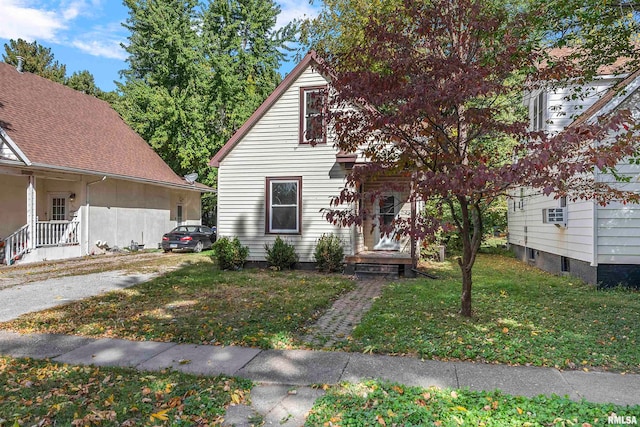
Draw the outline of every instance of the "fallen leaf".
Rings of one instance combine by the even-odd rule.
[[[161,410],[161,411],[151,414],[150,419],[151,421],[155,421],[153,420],[156,419],[164,421],[169,419],[167,415],[168,410]]]

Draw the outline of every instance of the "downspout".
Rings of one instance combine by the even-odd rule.
[[[29,250],[35,249],[37,245],[36,237],[37,210],[36,212],[36,178],[33,174],[28,176],[29,182],[27,190],[27,222],[29,229],[28,240],[27,245]]]
[[[86,210],[85,208],[86,213],[85,228],[86,255],[90,255],[90,241],[89,236],[90,226],[89,228],[90,220],[90,203],[89,190],[89,186],[95,184],[100,183],[106,180],[107,176],[105,175],[99,180],[87,183],[85,188],[86,204]]]
[[[597,267],[598,263],[598,255],[597,257],[598,251],[598,207],[596,201],[592,201],[592,207],[593,227],[592,234],[593,240],[592,245],[592,257],[591,266]]]
[[[592,233],[593,237],[592,258],[591,266],[596,267],[597,272],[598,261],[598,206],[596,200],[592,200],[592,206],[593,228]],[[594,168],[594,183],[597,189],[597,183],[599,179],[599,172],[598,168]],[[598,146],[598,141],[594,142],[596,150]],[[597,281],[597,273],[596,274],[596,283]]]

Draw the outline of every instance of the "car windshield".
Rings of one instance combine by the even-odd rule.
[[[196,232],[198,231],[198,227],[196,226],[179,226],[174,229],[173,232],[178,232],[185,233],[192,232]]]

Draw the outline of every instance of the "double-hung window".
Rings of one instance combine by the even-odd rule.
[[[536,96],[532,98],[532,103],[531,107],[532,111],[531,118],[531,129],[534,131],[541,131],[545,129],[547,103],[546,102],[546,95],[544,91],[540,91]]]
[[[297,234],[301,232],[301,205],[302,177],[286,177],[282,178],[266,178],[267,202],[266,229],[267,233],[286,233]]]
[[[308,87],[300,89],[300,143],[310,144],[326,143],[326,87]]]

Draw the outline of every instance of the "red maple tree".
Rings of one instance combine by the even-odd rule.
[[[573,199],[595,199],[601,203],[617,200],[638,201],[638,196],[596,180],[593,173],[596,169],[611,170],[624,158],[635,153],[639,145],[634,133],[635,126],[629,112],[620,112],[597,123],[572,127],[557,135],[530,131],[528,117],[515,111],[513,97],[521,97],[524,90],[548,84],[563,84],[587,73],[576,58],[589,53],[572,50],[571,54],[552,58],[532,35],[533,21],[539,22],[543,9],[519,10],[485,1],[467,0],[443,0],[421,1],[401,0],[394,13],[371,17],[364,31],[364,42],[330,58],[328,65],[332,70],[331,120],[337,147],[346,152],[361,152],[369,161],[352,169],[342,191],[326,214],[329,221],[344,225],[359,224],[375,215],[361,201],[375,202],[381,190],[359,191],[359,185],[384,176],[397,178],[397,190],[405,189],[410,181],[410,200],[433,201],[440,211],[449,208],[462,245],[462,253],[458,260],[462,273],[461,315],[472,316],[472,271],[484,232],[482,212],[497,198],[518,187],[538,188],[546,195],[567,196]],[[397,218],[391,226],[398,233],[421,238],[435,233],[441,226],[441,214],[421,215],[415,220]],[[352,210],[343,206],[358,206]]]

